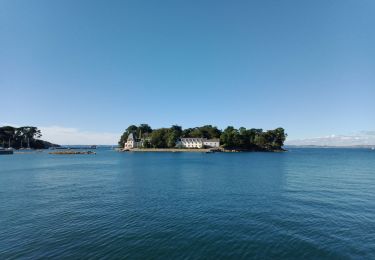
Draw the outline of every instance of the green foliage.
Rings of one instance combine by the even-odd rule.
[[[118,144],[120,147],[124,147],[125,144],[127,140],[129,134],[126,130],[121,136],[119,141]]]
[[[193,128],[190,128],[183,130],[182,135],[182,137],[201,138],[213,139],[220,138],[221,132],[217,127],[210,125],[205,125],[205,126]]]
[[[177,140],[181,137],[182,133],[182,129],[181,126],[174,125],[170,128],[163,128],[155,130],[151,133],[151,135],[150,142],[152,147],[157,148],[174,148],[176,145]]]
[[[5,147],[10,147],[18,149],[21,148],[35,148],[39,149],[46,148],[53,144],[36,139],[41,137],[41,131],[37,127],[29,126],[18,127],[18,128],[10,126],[4,126],[0,128],[0,146]]]
[[[182,127],[177,125],[173,125],[172,127],[168,129],[166,136],[167,146],[169,148],[174,148],[176,145],[176,143],[181,136],[182,134]]]
[[[239,135],[238,130],[231,126],[228,126],[223,132],[220,137],[220,141],[223,145],[225,147],[235,147],[237,140],[239,139],[238,136]]]
[[[141,124],[136,130],[138,131],[136,132],[141,132],[142,134],[142,135],[147,133],[151,133],[152,132],[152,128],[147,124]]]
[[[220,139],[223,147],[230,149],[250,150],[257,151],[263,151],[282,150],[282,147],[287,136],[285,133],[283,128],[278,128],[274,130],[269,130],[265,132],[261,129],[247,129],[242,127],[238,130],[232,127],[227,127],[222,134]]]
[[[168,129],[166,128],[161,128],[153,131],[151,134],[150,142],[152,147],[155,148],[168,148]]]
[[[152,148],[152,146],[150,140],[147,139],[143,141],[143,147],[146,148]]]

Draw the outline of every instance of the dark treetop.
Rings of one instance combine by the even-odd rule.
[[[10,126],[4,126],[0,128],[0,146],[6,148],[10,148],[10,147],[18,149],[23,148],[41,149],[45,149],[50,147],[54,147],[59,146],[49,142],[38,139],[42,136],[41,131],[37,127],[29,126],[18,127],[18,128]]]

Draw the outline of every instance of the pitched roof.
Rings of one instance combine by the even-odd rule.
[[[182,142],[183,141],[197,141],[212,142],[218,142],[221,140],[216,138],[214,139],[198,138],[180,138]]]
[[[133,133],[130,133],[127,139],[127,141],[131,140],[135,141],[135,137]]]
[[[180,137],[181,141],[195,142],[199,142],[197,141],[201,142],[206,140],[206,138],[181,138]]]

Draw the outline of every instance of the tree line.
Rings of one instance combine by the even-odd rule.
[[[41,131],[36,127],[30,126],[16,127],[8,126],[0,127],[0,146],[7,148],[16,148],[14,149],[27,148],[41,149],[46,148],[50,143],[37,139],[42,136]]]
[[[181,138],[197,138],[220,139],[220,143],[223,148],[248,151],[269,151],[282,150],[282,147],[287,136],[284,129],[280,127],[273,130],[262,131],[264,129],[254,129],[256,128],[246,129],[244,126],[237,129],[232,126],[229,126],[223,130],[218,129],[216,126],[208,125],[197,127],[184,129],[180,126],[174,125],[169,128],[152,129],[148,124],[142,124],[138,126],[134,125],[129,126],[124,132],[120,138],[118,146],[123,147],[130,133],[132,133],[138,138],[143,140],[143,146],[146,148],[174,148],[178,139]]]

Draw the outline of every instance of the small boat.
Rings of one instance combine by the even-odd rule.
[[[0,147],[0,155],[9,154],[7,155],[11,154],[15,153],[14,152],[12,148],[5,148],[7,149]]]

